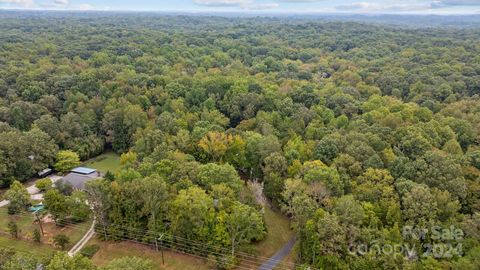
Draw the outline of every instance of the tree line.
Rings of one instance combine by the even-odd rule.
[[[71,16],[50,16],[0,19],[0,86],[0,178],[4,187],[16,180],[23,181],[45,167],[58,163],[57,152],[61,150],[75,151],[82,160],[98,155],[107,147],[122,154],[122,170],[90,184],[87,189],[99,226],[97,230],[106,239],[127,237],[151,243],[162,233],[233,250],[248,250],[250,244],[263,239],[266,231],[260,203],[256,195],[261,187],[251,182],[262,183],[263,192],[274,205],[290,216],[300,243],[298,263],[318,268],[340,269],[403,268],[421,269],[432,268],[477,269],[479,252],[480,168],[480,46],[478,29],[413,29],[348,22],[333,22],[302,19],[111,15]],[[460,253],[447,257],[422,256],[425,246],[439,244],[433,238],[411,239],[401,234],[407,226],[425,228],[454,226],[464,231],[464,237],[448,244],[462,247]],[[382,244],[416,244],[412,253],[393,256],[375,253],[351,254],[352,248],[373,241]]]

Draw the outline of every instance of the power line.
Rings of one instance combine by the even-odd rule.
[[[167,249],[174,251],[172,252],[176,252],[190,256],[215,263],[216,261],[212,259],[203,257],[193,254],[186,253],[178,250],[172,249],[170,249],[167,247],[164,248]],[[6,248],[7,249],[11,249],[15,250],[15,252],[33,255],[37,255],[35,253],[18,249],[2,245],[0,245],[0,247]],[[130,242],[142,245],[145,245],[145,243],[144,243],[129,239],[124,239],[124,241]],[[250,270],[250,268],[244,268],[240,267],[240,268],[248,270]],[[49,256],[46,253],[41,255],[45,256]]]
[[[187,253],[181,250],[176,249],[174,248],[164,247],[164,248],[169,250],[198,258],[208,260],[206,261],[217,262],[213,259],[206,257],[199,256],[195,254]],[[121,236],[110,232],[109,235],[119,237],[121,238],[121,240],[130,242],[142,245],[146,245],[146,243],[137,241],[133,239],[131,239],[124,237],[120,237]],[[83,227],[81,226],[76,226],[73,224],[68,224],[64,226],[67,227],[74,228],[79,227]],[[20,249],[15,249],[16,251],[30,254],[34,254],[35,253],[19,250]],[[239,266],[242,269],[249,269],[251,268],[247,268]],[[19,216],[18,214],[15,216]],[[25,214],[22,215],[25,216]],[[10,248],[12,247],[7,247]]]
[[[224,256],[228,254],[218,252],[222,249],[226,250],[225,248],[217,247],[210,245],[208,245],[215,248],[215,250],[207,250],[203,247],[208,244],[192,241],[172,235],[169,236],[173,238],[188,244],[190,249],[194,248],[195,249],[201,251],[206,254],[210,254]],[[137,233],[131,233],[129,234],[134,236],[138,239],[144,239],[148,232],[152,232],[153,231],[130,228],[123,227],[118,225],[113,224],[109,227],[115,227],[126,230],[133,231],[137,231]],[[241,262],[245,263],[246,262],[256,264],[262,263],[258,261],[259,257],[240,255],[243,257]],[[63,225],[70,226],[87,230],[88,225],[77,224],[72,222],[65,221]],[[110,231],[110,234],[124,240],[132,240],[127,238],[120,232],[117,234],[112,234]],[[287,269],[288,269],[297,264],[291,263],[291,265],[289,264]],[[281,265],[285,265],[285,263],[281,261],[276,261]],[[22,213],[16,215],[29,216],[28,214]],[[181,243],[170,241],[175,245],[179,245]],[[201,248],[191,246],[193,245],[196,246],[201,246]],[[158,232],[154,232],[154,234],[158,234]],[[145,242],[141,242],[142,244],[146,244]],[[143,234],[138,233],[139,232],[143,232]]]
[[[182,241],[183,243],[176,242],[171,240],[169,241],[173,245],[181,245],[190,249],[194,249],[205,254],[211,254],[221,256],[230,255],[230,249],[222,247],[214,246],[213,245],[191,240],[173,235],[163,233],[178,241]],[[161,232],[155,232],[150,230],[130,228],[123,226],[115,224],[110,224],[109,227],[114,227],[125,230],[130,231],[128,234],[132,235],[138,239],[145,239],[145,236],[150,236],[157,235]],[[254,256],[246,253],[240,252],[234,252],[241,257],[242,257],[240,263],[245,262],[251,266],[251,264],[257,264],[261,265],[263,263],[258,260],[264,258],[267,260],[271,260],[265,257],[259,256]],[[72,222],[64,221],[62,225],[79,228],[86,230],[91,226],[87,225],[77,224]],[[134,239],[128,238],[123,234],[126,232],[119,232],[116,234],[109,232],[108,234],[111,236],[115,236],[123,240],[128,241],[135,241]],[[285,262],[277,260],[278,265],[285,267],[289,267],[283,269],[290,269],[294,267],[299,265],[295,263]],[[16,216],[31,216],[25,213],[21,213]],[[224,250],[229,252],[227,253],[222,253],[218,250]],[[205,246],[213,248],[214,249],[205,249]],[[137,242],[140,244],[147,244],[146,242]]]
[[[214,246],[210,244],[205,243],[192,240],[177,236],[172,234],[167,234],[171,237],[176,239],[180,239],[182,241],[186,241],[192,244],[197,245],[205,246],[209,246],[215,249],[216,250],[223,250],[229,253],[230,253],[230,249],[224,247]],[[150,230],[143,229],[129,228],[115,224],[112,224],[108,226],[111,226],[131,231],[141,232],[145,234],[150,233],[158,234],[158,232],[154,232]],[[247,253],[236,251],[235,253],[241,256],[249,258],[258,259],[264,259],[268,260],[271,258],[266,257],[251,255]],[[284,263],[293,266],[294,266],[298,264],[292,263]]]
[[[230,253],[231,250],[227,248],[216,246],[209,244],[192,240],[173,235],[174,234],[168,234],[171,238],[177,239],[181,241],[187,242],[194,245],[201,245],[202,247],[207,246],[211,247],[215,250],[223,250],[226,252]],[[129,228],[122,226],[114,224],[112,224],[108,226],[111,226],[116,227],[122,229],[135,232],[143,232],[142,236],[147,234],[148,233],[158,234],[158,232],[154,232],[150,230],[141,229]],[[264,259],[269,260],[270,258],[260,256],[256,256],[241,252],[236,251],[235,254],[245,257],[257,260],[258,259]],[[297,264],[293,263],[282,263],[285,264],[289,264],[289,266],[294,266]],[[283,262],[278,262],[281,263]]]

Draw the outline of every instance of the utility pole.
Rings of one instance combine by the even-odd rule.
[[[163,239],[162,241],[164,234],[165,233],[162,233],[159,238],[158,240],[160,240],[160,246],[162,258],[162,262],[163,266],[165,264],[164,259],[163,244]]]
[[[40,227],[42,234],[42,236],[44,236],[44,232],[43,227],[41,221],[38,216],[38,213],[36,212],[35,211],[35,215]]]

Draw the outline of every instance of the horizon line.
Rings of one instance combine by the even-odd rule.
[[[90,12],[105,13],[168,13],[201,14],[240,14],[247,15],[251,14],[256,15],[351,15],[374,16],[390,15],[401,16],[480,16],[480,12],[478,11],[471,13],[436,13],[414,12],[351,12],[317,11],[282,11],[248,10],[242,11],[220,10],[205,11],[203,10],[133,10],[117,9],[119,10],[111,9],[74,9],[30,8],[0,8],[0,12],[8,11],[25,12],[48,12],[71,13],[77,13],[81,12],[86,13]]]

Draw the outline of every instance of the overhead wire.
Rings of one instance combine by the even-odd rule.
[[[226,255],[225,253],[221,253],[217,250],[224,250],[229,252],[232,250],[222,247],[214,246],[210,244],[205,243],[191,240],[166,233],[163,234],[181,241],[186,242],[192,245],[202,246],[203,247],[208,246],[214,248],[214,250],[210,252],[214,252],[218,255]],[[139,239],[144,239],[146,234],[150,232],[150,235],[155,234],[162,234],[162,232],[156,232],[149,230],[128,227],[122,226],[115,224],[110,224],[109,227],[115,227],[119,229],[130,231],[130,234],[135,236]],[[259,256],[252,255],[240,252],[235,252],[235,254],[240,255],[245,260],[251,262],[253,259],[256,263],[259,259],[263,259],[266,261],[270,260],[270,258]],[[290,268],[298,265],[294,263],[285,262],[281,261],[277,261],[277,263],[283,265],[288,265]],[[63,221],[63,223],[67,223],[76,225],[80,225],[72,222]],[[86,229],[91,227],[87,225],[84,225]],[[131,233],[135,231],[137,233]]]
[[[174,245],[181,246],[188,249],[205,254],[211,254],[221,256],[229,255],[230,251],[229,249],[187,239],[170,234],[163,233],[165,235],[178,241],[169,240],[166,238],[161,240],[164,242],[168,242]],[[241,257],[239,262],[245,264],[249,267],[255,266],[257,267],[263,264],[263,262],[258,259],[267,259],[263,261],[271,261],[271,259],[266,257],[250,255],[245,256],[246,253],[234,252]],[[137,239],[145,239],[146,233],[150,233],[158,235],[163,234],[160,232],[156,232],[149,230],[139,229],[122,226],[115,224],[111,224],[108,226],[130,231],[130,235]],[[119,238],[121,240],[133,242],[140,244],[147,245],[148,243],[138,241],[127,237],[122,231],[115,234],[110,231],[106,234],[112,236]],[[90,229],[90,225],[85,225],[67,221],[61,221],[62,225],[69,227],[80,228],[86,230]],[[276,260],[275,264],[282,269],[292,269],[292,267],[298,266],[298,264],[280,261]],[[187,254],[205,259],[207,259],[206,257],[200,256],[186,252],[183,250],[178,250],[174,248],[164,247],[168,249],[179,251],[182,253]],[[26,213],[15,214],[18,216],[31,216]],[[218,250],[228,250],[229,253],[222,253]],[[211,247],[215,250],[209,249],[205,249],[205,245]],[[100,231],[96,233],[102,234]],[[149,243],[150,247],[153,243]],[[180,240],[183,243],[179,243]],[[251,269],[250,267],[245,269]]]

